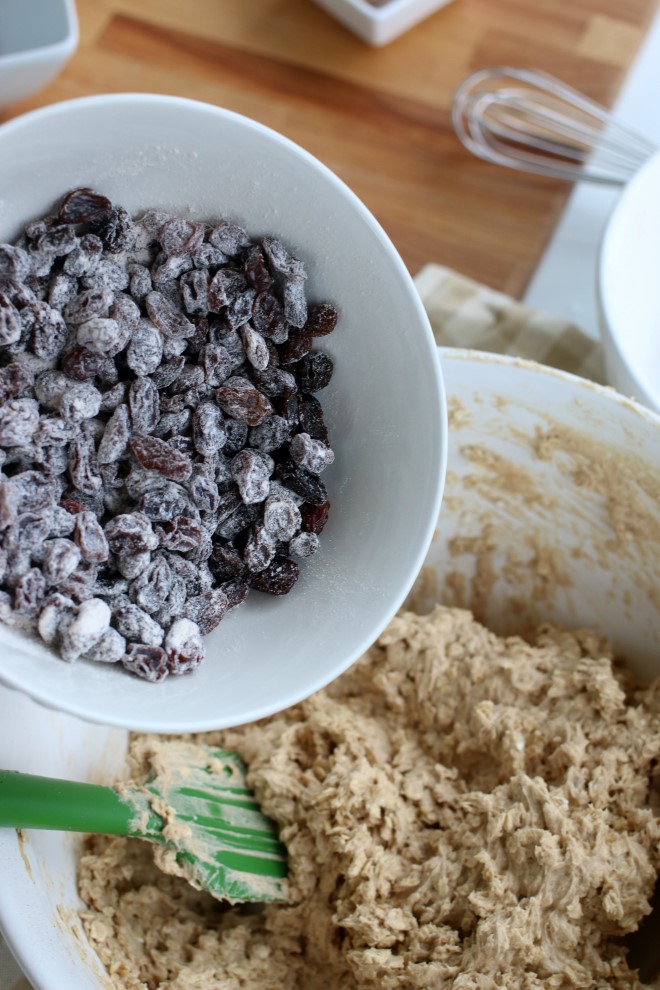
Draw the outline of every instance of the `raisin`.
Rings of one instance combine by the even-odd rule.
[[[205,231],[204,224],[178,217],[173,217],[164,223],[160,229],[158,236],[163,251],[167,256],[192,254],[202,244]]]
[[[108,464],[118,461],[125,453],[130,435],[129,416],[128,406],[122,404],[117,407],[108,420],[98,447],[97,459],[99,464]]]
[[[218,406],[211,402],[204,402],[199,405],[195,411],[192,420],[193,439],[196,450],[203,455],[207,455],[219,450],[224,446],[226,439],[226,434],[222,412]]]
[[[298,409],[299,422],[303,432],[309,434],[313,439],[320,440],[327,444],[328,438],[328,431],[326,426],[322,407],[318,401],[314,396],[308,395],[299,402]]]
[[[221,251],[226,255],[231,257],[239,253],[243,248],[249,244],[249,238],[245,230],[237,224],[227,220],[222,220],[209,232],[208,239],[211,245]]]
[[[153,560],[149,564],[132,582],[129,589],[129,595],[132,601],[144,611],[153,616],[164,607],[170,594],[172,583],[172,576],[170,568],[164,557],[158,557]]]
[[[102,486],[102,480],[98,471],[98,462],[94,451],[93,442],[82,435],[78,435],[71,440],[68,450],[68,470],[72,482],[79,491],[84,494],[94,495],[99,492]]]
[[[36,568],[31,568],[17,580],[14,592],[13,608],[20,615],[35,617],[38,613],[45,596],[46,584],[44,577],[40,569]]]
[[[138,377],[131,384],[128,391],[128,407],[134,432],[140,434],[148,434],[155,428],[160,417],[160,404],[158,391],[149,377]]]
[[[163,640],[164,632],[161,626],[147,613],[138,606],[127,600],[115,605],[112,614],[112,622],[122,636],[130,642],[141,643],[159,647]]]
[[[97,598],[90,598],[81,603],[77,613],[72,622],[68,624],[62,636],[61,652],[64,659],[72,661],[88,651],[99,641],[109,628],[111,615],[110,609],[106,602]]]
[[[283,289],[283,299],[284,317],[290,326],[300,329],[306,324],[308,314],[304,282],[301,278],[292,278],[285,281]]]
[[[105,535],[112,553],[118,556],[145,552],[155,549],[158,544],[158,539],[152,528],[150,520],[142,512],[135,512],[128,514],[121,514],[108,521],[104,527]]]
[[[23,330],[23,323],[19,312],[12,302],[5,293],[0,291],[0,346],[6,346],[17,342],[21,337]]]
[[[106,355],[114,356],[122,350],[124,345],[123,336],[118,322],[111,318],[95,317],[79,325],[77,332],[78,344],[88,349]]]
[[[62,537],[46,541],[45,548],[45,554],[41,566],[44,578],[48,584],[57,585],[72,573],[79,564],[81,556],[79,547],[69,540]]]
[[[126,640],[113,628],[108,628],[89,650],[80,655],[82,659],[105,663],[115,663],[120,661],[123,657],[126,651]]]
[[[30,261],[28,253],[21,247],[8,244],[0,244],[0,277],[15,280],[22,283],[28,276],[30,271]]]
[[[331,303],[321,303],[313,306],[310,310],[305,328],[314,337],[324,336],[333,332],[336,326],[338,317],[336,308]]]
[[[300,360],[310,352],[313,342],[312,335],[306,331],[304,330],[289,335],[288,339],[280,348],[279,353],[281,364],[284,365],[292,364]]]
[[[265,257],[263,250],[259,245],[252,245],[245,253],[243,261],[243,270],[245,277],[248,282],[257,292],[262,292],[270,288],[273,283],[273,278],[266,264]]]
[[[184,481],[191,476],[192,464],[190,458],[183,453],[176,450],[168,443],[155,437],[141,436],[133,438],[130,442],[131,449],[138,462],[144,467],[160,474],[164,477],[174,481]]]
[[[276,540],[264,526],[255,525],[251,528],[243,553],[243,558],[247,571],[254,573],[264,570],[272,561],[276,552]]]
[[[63,355],[61,362],[62,369],[68,377],[77,381],[89,381],[101,373],[107,360],[106,355],[97,351],[93,351],[82,345],[75,345]]]
[[[83,510],[76,515],[75,539],[85,560],[94,563],[100,563],[106,561],[109,556],[109,545],[105,534],[95,514],[87,510]]]
[[[151,553],[147,550],[133,553],[121,553],[117,555],[115,563],[118,571],[124,579],[131,580],[137,577],[149,564],[151,560]]]
[[[230,353],[225,346],[217,344],[207,344],[200,353],[201,362],[204,372],[204,379],[207,385],[216,386],[222,385],[230,375],[234,367],[234,363]]]
[[[22,313],[23,322],[30,335],[30,345],[34,353],[39,357],[47,359],[55,358],[62,350],[67,340],[67,329],[66,324],[61,314],[47,303],[37,301],[24,309]]]
[[[158,646],[132,642],[126,647],[126,651],[121,661],[126,670],[153,684],[161,681],[168,676],[169,671],[168,656],[165,650]]]
[[[231,474],[237,484],[243,502],[247,504],[262,502],[267,498],[270,488],[270,472],[263,456],[257,452],[249,449],[244,449],[235,455],[231,462]]]
[[[221,541],[216,541],[209,562],[210,569],[220,581],[238,577],[244,573],[245,567],[241,554],[233,544]]]
[[[208,292],[209,286],[208,273],[202,269],[194,269],[181,276],[179,282],[184,308],[188,314],[192,315],[196,314],[203,315],[209,311],[209,299]]]
[[[301,526],[301,512],[291,499],[280,494],[271,494],[266,500],[264,508],[264,528],[277,540],[286,541],[292,538]]]
[[[80,239],[74,250],[67,255],[64,262],[63,269],[66,274],[75,278],[90,276],[94,274],[102,257],[103,245],[100,239],[95,234],[85,234]]]
[[[166,635],[163,646],[167,653],[167,662],[169,672],[174,675],[183,675],[196,669],[206,657],[199,627],[195,622],[187,618],[181,618],[174,621]]]
[[[266,341],[259,333],[247,323],[240,328],[240,332],[247,360],[256,370],[264,370],[269,364],[270,356]]]
[[[39,412],[38,403],[33,399],[27,398],[8,400],[0,409],[0,446],[9,447],[21,446],[29,444],[37,428],[39,421]]]
[[[184,514],[191,509],[190,501],[185,491],[173,483],[169,483],[165,487],[146,492],[142,497],[140,504],[141,510],[147,518],[154,522],[170,522],[176,517]]]
[[[145,303],[150,319],[165,337],[184,338],[192,336],[195,330],[194,324],[187,319],[184,314],[177,310],[160,291],[152,291],[146,296]]]
[[[300,510],[303,530],[319,535],[323,531],[328,519],[330,508],[330,503],[327,501],[319,504],[304,503],[300,506]]]
[[[273,237],[267,236],[262,239],[262,245],[272,271],[289,278],[304,280],[306,276],[303,263],[299,260],[293,257],[287,250],[281,241]]]
[[[97,316],[108,317],[114,296],[108,288],[86,288],[65,305],[63,315],[67,323],[74,324],[83,323]]]
[[[247,287],[246,279],[238,270],[227,268],[220,268],[208,284],[208,311],[216,313],[220,313],[226,307],[234,303],[241,294]]]
[[[306,557],[313,555],[319,548],[320,542],[318,536],[311,532],[306,531],[298,534],[289,541],[288,550],[293,556]]]
[[[219,624],[229,608],[229,599],[223,590],[216,588],[205,592],[197,596],[189,597],[185,604],[184,611],[184,616],[197,624],[202,634],[207,635]]]
[[[71,191],[65,196],[59,208],[58,219],[61,224],[75,224],[101,220],[109,216],[112,211],[112,204],[110,200],[91,189],[86,187],[82,187]]]
[[[270,453],[280,448],[290,438],[291,428],[288,422],[282,416],[274,415],[264,419],[260,425],[250,428],[249,437],[250,446],[265,453]]]
[[[162,363],[150,376],[156,388],[162,390],[167,388],[175,382],[183,370],[185,365],[185,357],[179,356],[170,361]]]
[[[318,475],[327,467],[334,462],[334,452],[323,441],[312,439],[308,433],[299,433],[294,436],[289,445],[292,460],[297,464],[313,474]]]
[[[289,593],[299,576],[299,569],[295,562],[281,555],[277,555],[266,569],[250,576],[249,584],[252,589],[273,595],[284,595]]]
[[[235,580],[225,581],[218,587],[227,597],[229,604],[229,608],[234,608],[243,603],[247,597],[249,590],[249,586],[246,581],[239,579],[233,579]]]
[[[252,307],[251,322],[255,329],[266,337],[280,343],[286,340],[288,333],[282,305],[274,294],[268,291],[261,291],[255,297]]]
[[[318,391],[326,387],[329,383],[333,374],[334,366],[332,359],[324,352],[315,352],[302,359],[297,368],[297,375],[301,390],[310,393]]]
[[[162,547],[168,550],[183,553],[190,552],[200,545],[203,539],[203,531],[201,525],[191,518],[184,516],[177,516],[173,520],[163,522],[156,526],[156,531]]]
[[[59,407],[62,417],[77,421],[90,419],[96,416],[100,409],[101,401],[101,392],[88,382],[81,382],[66,388],[60,400]]]
[[[280,481],[287,487],[307,501],[315,505],[320,505],[327,501],[327,493],[325,487],[320,479],[303,468],[290,462],[284,462],[278,466],[276,473]]]
[[[34,385],[34,374],[30,368],[20,363],[9,363],[0,369],[0,405],[4,404],[8,399],[21,396],[26,392],[32,389]]]
[[[231,377],[216,392],[216,399],[222,410],[235,419],[251,426],[257,425],[273,412],[272,405],[264,395],[244,378]]]
[[[52,646],[58,645],[63,631],[75,615],[76,607],[72,599],[56,592],[49,595],[43,602],[37,623],[37,630],[43,641]]]
[[[296,392],[296,380],[293,374],[277,367],[270,367],[260,371],[254,368],[252,372],[252,377],[258,387],[263,394],[271,398],[293,394]]]
[[[134,223],[125,209],[119,207],[111,209],[109,213],[100,214],[90,219],[90,230],[100,238],[105,248],[110,252],[115,254],[129,250],[134,246],[138,234]]]
[[[72,227],[65,225],[58,225],[50,228],[42,233],[37,240],[37,247],[39,251],[54,256],[59,257],[64,256],[73,251],[78,242],[76,234]]]

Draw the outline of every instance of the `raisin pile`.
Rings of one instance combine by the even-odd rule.
[[[136,219],[92,189],[70,191],[52,214],[30,223],[15,244],[0,244],[0,620],[34,630],[68,662],[79,658],[115,663],[150,682],[195,670],[205,658],[204,638],[252,589],[272,595],[286,595],[299,577],[299,561],[317,551],[330,506],[321,473],[335,460],[317,393],[328,385],[334,368],[330,356],[314,344],[335,329],[338,313],[329,302],[307,306],[304,265],[275,237],[252,238],[230,219],[208,224],[153,210]]]

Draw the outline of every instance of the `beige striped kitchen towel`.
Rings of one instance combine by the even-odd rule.
[[[437,343],[442,346],[467,348],[514,355],[565,370],[600,383],[606,382],[601,346],[578,327],[566,319],[530,308],[506,295],[440,265],[428,264],[417,275],[415,283],[426,309]]]

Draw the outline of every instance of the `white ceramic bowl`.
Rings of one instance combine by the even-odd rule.
[[[288,597],[277,599],[255,593],[207,638],[208,660],[196,673],[151,684],[128,675],[117,665],[61,662],[41,645],[6,627],[0,627],[0,678],[46,704],[104,724],[162,732],[177,732],[239,724],[286,707],[330,681],[354,661],[385,625],[407,594],[430,541],[442,491],[446,454],[446,417],[439,363],[428,320],[411,279],[395,249],[371,214],[335,175],[298,146],[253,121],[216,107],[173,97],[127,94],[74,100],[31,113],[0,127],[0,187],[12,193],[0,202],[0,240],[13,239],[27,220],[44,214],[65,191],[81,185],[95,187],[132,213],[153,207],[200,218],[229,216],[242,222],[253,236],[274,233],[308,264],[308,299],[334,301],[341,313],[337,331],[323,344],[337,362],[333,381],[321,395],[337,460],[324,475],[333,507],[318,556],[304,563],[302,577]]]
[[[61,70],[76,50],[78,39],[78,27],[74,0],[4,0],[0,5],[0,108],[27,98],[46,86]]]
[[[431,547],[416,599],[421,606],[439,600],[470,605],[502,633],[548,619],[574,627],[589,625],[609,635],[635,671],[646,678],[660,673],[660,613],[657,554],[660,508],[657,489],[660,472],[660,418],[608,390],[539,366],[479,353],[446,351],[443,361],[451,425],[446,495],[439,521],[439,535]],[[79,924],[75,874],[79,837],[34,831],[0,830],[0,927],[37,990],[107,990],[110,985]],[[46,712],[26,698],[0,689],[0,766],[108,784],[122,775],[127,733],[91,726],[60,713]]]
[[[598,269],[598,294],[600,322],[609,381],[622,393],[633,397],[656,411],[660,410],[660,152],[656,152],[636,174],[623,191],[607,223],[601,245]]]

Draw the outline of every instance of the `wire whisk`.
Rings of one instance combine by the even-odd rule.
[[[467,78],[457,89],[453,101],[452,118],[455,131],[466,148],[479,157],[493,163],[554,178],[610,184],[625,184],[657,149],[653,144],[616,120],[605,108],[548,74],[534,70],[497,67],[478,71]]]

